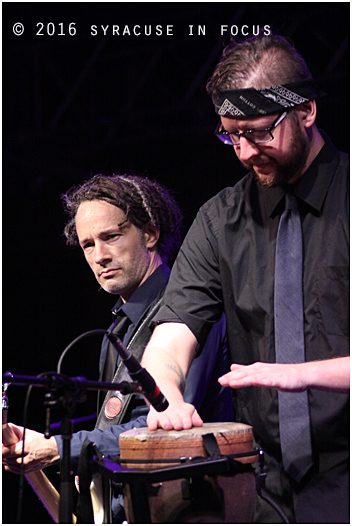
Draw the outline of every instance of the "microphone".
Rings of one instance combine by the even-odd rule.
[[[167,400],[161,392],[155,381],[146,369],[142,367],[136,358],[132,354],[123,344],[117,335],[110,331],[107,331],[106,334],[108,338],[121,358],[127,368],[132,379],[140,383],[142,387],[144,396],[149,402],[158,412],[162,412],[167,408],[169,404]]]

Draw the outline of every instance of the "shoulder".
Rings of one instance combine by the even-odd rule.
[[[350,157],[348,153],[343,152],[339,152],[339,156],[342,164],[344,164],[349,167],[349,161]]]
[[[337,160],[337,164],[338,168],[339,169],[345,172],[349,172],[350,164],[350,157],[348,153],[340,151],[334,146],[333,145],[335,158]]]
[[[341,174],[349,175],[349,169],[350,165],[349,158],[349,154],[345,152],[340,151],[335,145],[332,141],[329,136],[324,130],[320,130],[322,136],[325,142],[324,146],[321,152],[318,157],[323,165],[327,165],[332,168],[337,170]]]
[[[207,201],[199,210],[199,214],[207,218],[211,221],[216,219],[221,215],[226,215],[229,209],[233,210],[244,202],[251,186],[255,183],[253,176],[249,173],[239,181],[232,187],[227,187],[222,190],[216,195]]]
[[[346,175],[348,182],[349,182],[350,163],[350,159],[349,154],[342,152],[338,152],[338,160],[339,158],[338,166],[338,170]]]

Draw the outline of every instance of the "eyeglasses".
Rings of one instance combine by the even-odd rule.
[[[283,112],[276,118],[272,125],[267,128],[261,130],[257,129],[249,130],[242,132],[229,132],[225,130],[222,125],[220,120],[215,131],[215,135],[226,145],[236,146],[240,144],[240,138],[244,137],[251,142],[255,144],[260,144],[269,142],[274,139],[272,132],[284,119],[287,116],[288,112]]]

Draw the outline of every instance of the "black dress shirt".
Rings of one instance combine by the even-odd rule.
[[[229,348],[232,362],[246,365],[258,361],[273,363],[275,359],[273,307],[273,291],[276,237],[280,215],[283,209],[285,188],[266,189],[257,183],[251,173],[233,187],[225,189],[206,203],[200,210],[184,242],[174,266],[164,298],[164,304],[155,319],[157,323],[167,321],[181,321],[188,326],[200,342],[204,341],[210,328],[224,310],[227,318]],[[301,215],[304,241],[304,298],[306,361],[318,360],[349,355],[349,208],[349,171],[348,156],[337,151],[325,135],[325,144],[314,161],[294,187]],[[349,450],[348,440],[349,422],[348,395],[312,389],[309,394],[313,441],[315,453],[319,458],[319,471],[346,469]],[[253,425],[255,438],[267,453],[280,462],[281,457],[279,439],[277,390],[267,388],[249,387],[234,391],[235,419]]]

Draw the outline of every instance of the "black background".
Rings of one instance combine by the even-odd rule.
[[[190,225],[200,205],[224,187],[232,185],[244,174],[231,148],[226,148],[212,135],[217,119],[204,86],[231,34],[220,35],[221,25],[242,27],[251,34],[266,24],[275,31],[291,38],[327,95],[318,105],[318,125],[326,130],[337,147],[346,152],[349,148],[349,3],[243,3],[239,2],[197,3],[3,3],[3,244],[3,371],[31,375],[54,370],[64,348],[80,333],[97,328],[107,328],[110,322],[110,309],[117,299],[100,290],[79,249],[66,247],[62,232],[65,222],[60,197],[68,188],[99,172],[140,174],[155,179],[172,189],[185,214],[185,232]],[[63,373],[96,379],[101,337],[94,336],[73,348],[64,361]],[[16,521],[18,477],[3,472],[3,523]],[[22,523],[45,523],[51,521],[26,485]],[[31,399],[27,425],[41,432],[44,428],[43,391],[36,389]],[[9,420],[21,424],[23,417],[24,387],[11,386]],[[113,36],[113,24],[128,27],[151,25],[153,36]],[[76,417],[94,410],[94,396],[91,392],[86,403],[78,408]],[[189,35],[190,24],[205,26],[205,35]],[[13,34],[13,25],[22,22],[25,28],[23,36]],[[163,36],[155,36],[155,25],[163,26]],[[76,35],[69,36],[69,23],[75,23]],[[173,25],[173,36],[166,36],[166,25]],[[98,26],[98,36],[90,35],[92,25]],[[43,35],[37,35],[40,22],[44,24]],[[109,28],[105,37],[100,24]]]

